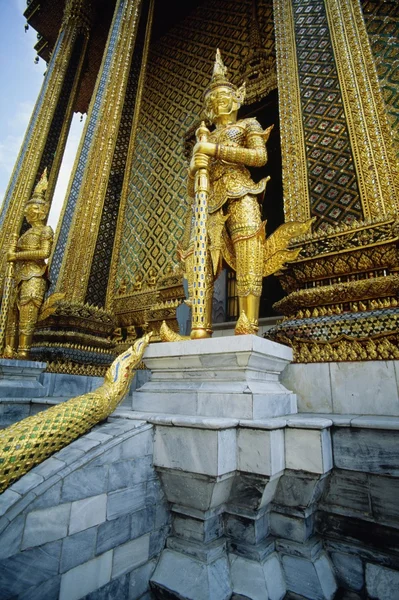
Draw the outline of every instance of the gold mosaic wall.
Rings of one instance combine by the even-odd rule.
[[[119,253],[115,288],[117,291],[123,279],[129,293],[134,278],[139,271],[145,277],[150,267],[154,267],[157,273],[162,273],[168,263],[176,263],[175,253],[177,244],[183,235],[188,205],[185,192],[187,164],[184,154],[184,136],[200,121],[202,104],[201,100],[203,92],[210,80],[216,48],[220,48],[231,78],[236,83],[240,83],[239,71],[249,45],[249,23],[252,0],[208,0],[156,42],[151,48],[133,159],[131,167],[131,177],[127,198],[122,198],[124,218],[117,245]],[[264,43],[267,48],[274,49],[272,1],[260,0],[258,8],[259,20]]]
[[[387,110],[387,115],[391,126],[396,155],[399,160],[399,2],[395,0],[361,0],[362,8],[366,27],[372,49],[383,96]]]

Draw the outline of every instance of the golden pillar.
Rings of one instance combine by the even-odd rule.
[[[45,77],[42,88],[40,92],[17,159],[4,200],[0,217],[0,247],[5,251],[8,247],[11,235],[19,235],[23,221],[25,205],[31,197],[34,187],[38,182],[43,171],[47,167],[49,181],[47,198],[51,200],[58,174],[71,122],[90,30],[91,7],[90,0],[67,0],[60,30]]]
[[[111,273],[111,260],[115,238],[119,230],[120,212],[124,208],[121,199],[125,192],[125,173],[128,169],[130,152],[129,139],[137,124],[143,77],[136,74],[145,71],[154,2],[145,0],[117,0],[101,64],[92,96],[84,129],[69,184],[50,262],[51,293],[65,294],[54,313],[40,323],[35,335],[34,352],[36,357],[49,361],[49,369],[84,374],[99,374],[114,359],[115,341],[114,331],[120,326],[111,305],[106,305],[106,292]]]
[[[65,301],[84,304],[102,212],[124,103],[125,95],[136,38],[140,14],[141,0],[118,0],[115,10],[102,63],[89,109],[83,136],[83,141],[76,159],[67,194],[66,205],[60,227],[57,233],[56,246],[51,266],[52,273],[57,279],[55,291],[65,293]],[[65,233],[65,215],[71,199],[74,203],[73,212],[69,230]]]
[[[397,359],[399,355],[398,325],[399,257],[397,246],[398,239],[399,175],[392,134],[360,2],[348,0],[315,0],[311,5],[295,0],[274,0],[278,77],[282,141],[285,220],[315,217],[314,231],[298,240],[291,248],[303,248],[299,257],[279,278],[288,295],[274,307],[286,317],[267,336],[292,345],[296,362],[309,362],[348,360]]]

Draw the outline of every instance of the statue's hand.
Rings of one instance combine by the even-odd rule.
[[[190,162],[189,169],[189,175],[194,176],[196,172],[200,169],[204,168],[208,168],[209,161],[209,157],[205,154],[199,153],[195,153],[192,157]]]
[[[212,157],[216,155],[216,149],[217,147],[215,143],[200,141],[195,144],[193,151],[193,155],[200,154],[204,154],[208,156]]]
[[[7,257],[6,257],[8,262],[12,262],[16,260],[16,254],[15,252],[10,250],[10,251],[7,252]]]

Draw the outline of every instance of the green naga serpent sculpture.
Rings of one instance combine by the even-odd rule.
[[[13,424],[0,432],[0,493],[35,466],[57,451],[63,448],[97,424],[107,418],[116,408],[127,392],[134,374],[133,369],[140,363],[151,336],[150,332],[135,342],[133,346],[117,357],[108,369],[104,378],[104,383],[98,388],[81,396],[77,397]]]

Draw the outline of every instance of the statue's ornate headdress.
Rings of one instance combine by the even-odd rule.
[[[224,64],[222,60],[221,54],[219,48],[216,51],[216,56],[211,80],[209,84],[205,90],[204,95],[205,96],[214,89],[218,87],[223,86],[230,88],[234,93],[238,102],[241,104],[243,103],[245,96],[245,83],[238,88],[227,79],[227,68]]]
[[[47,209],[49,209],[50,205],[48,201],[45,197],[48,186],[47,171],[47,167],[46,167],[39,181],[35,187],[33,193],[32,197],[30,198],[26,204],[27,207],[29,204],[39,204],[43,205]]]

